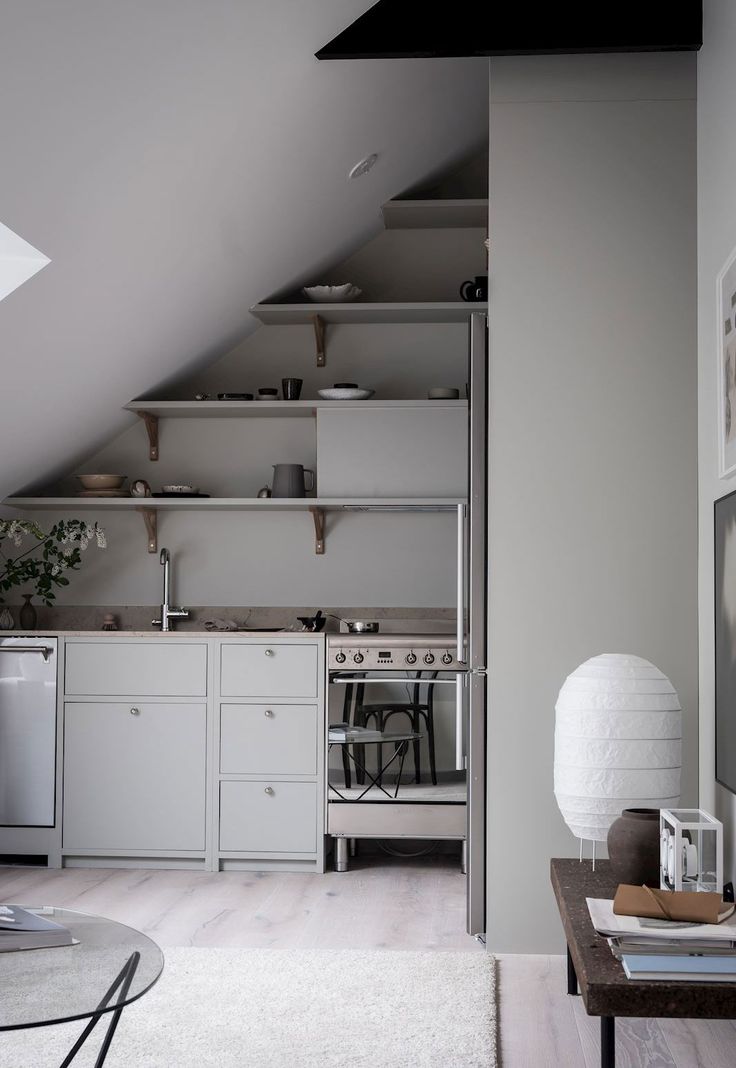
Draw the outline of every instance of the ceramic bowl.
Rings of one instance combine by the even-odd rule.
[[[459,399],[459,391],[457,388],[443,387],[435,387],[428,390],[428,399]]]
[[[318,391],[320,397],[327,400],[364,400],[368,399],[374,395],[375,391],[370,389],[352,388],[331,388],[329,389],[322,389]]]
[[[302,292],[311,300],[318,303],[347,302],[356,300],[362,295],[362,290],[350,283],[346,283],[339,285],[320,285],[303,288]]]
[[[127,476],[123,475],[107,474],[85,474],[76,476],[79,480],[85,490],[116,490],[121,488]]]

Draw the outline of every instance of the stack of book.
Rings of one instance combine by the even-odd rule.
[[[736,982],[736,916],[732,913],[720,923],[695,923],[616,914],[611,900],[588,898],[587,903],[592,923],[598,933],[606,938],[613,954],[621,963],[628,978],[638,980],[708,982]]]
[[[364,742],[380,741],[384,736],[381,731],[362,727],[354,726],[344,723],[330,725],[328,736],[329,742],[353,742],[357,743]]]
[[[75,939],[66,927],[48,918],[44,913],[53,913],[52,909],[28,910],[16,905],[0,905],[0,952],[64,946],[75,944]]]

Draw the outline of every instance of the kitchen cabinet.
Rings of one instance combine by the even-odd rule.
[[[221,646],[220,694],[224,696],[283,698],[290,697],[307,697],[316,698],[318,690],[318,645],[304,642],[291,643],[284,639],[277,641],[230,642]]]
[[[289,705],[272,703],[268,704],[221,704],[220,771],[226,773],[247,773],[273,775],[294,775],[317,776],[318,710],[317,705]]]
[[[207,692],[207,643],[183,643],[177,640],[168,641],[153,637],[133,642],[108,638],[95,641],[67,643],[65,659],[65,693],[72,695],[105,696],[133,696],[138,695],[176,697],[205,697]]]
[[[324,704],[325,666],[324,637],[283,635],[267,640],[222,639],[218,671],[216,681],[218,709],[216,750],[220,760],[213,784],[213,810],[219,813],[215,835],[218,845],[218,865],[222,868],[276,869],[324,871],[324,777],[325,727]]]
[[[205,850],[206,776],[206,705],[202,703],[115,702],[111,701],[67,702],[64,708],[64,764],[63,847],[65,851],[201,851]]]
[[[288,782],[261,780],[247,781],[225,781],[221,783],[220,826],[220,850],[248,853],[315,853],[317,846],[317,786],[315,782]]]

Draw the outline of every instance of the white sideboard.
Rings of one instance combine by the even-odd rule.
[[[49,866],[135,866],[222,869],[324,871],[325,640],[322,635],[296,633],[210,636],[197,634],[59,635],[56,825],[40,838],[36,828],[0,828],[0,856],[47,855]]]

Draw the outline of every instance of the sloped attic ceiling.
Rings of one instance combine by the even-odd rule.
[[[426,175],[439,171],[477,145],[487,135],[487,64],[481,60],[434,60],[323,64],[312,53],[370,5],[366,0],[69,0],[25,0],[5,7],[0,45],[0,109],[4,152],[0,221],[51,258],[44,270],[0,302],[3,402],[0,411],[0,496],[69,467],[131,420],[119,410],[130,399],[225,352],[256,327],[248,306],[340,259],[380,229],[379,204]],[[361,156],[376,151],[380,161],[368,175],[349,183],[346,172]]]

